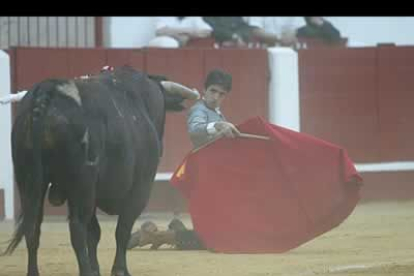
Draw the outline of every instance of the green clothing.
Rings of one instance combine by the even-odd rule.
[[[244,21],[242,17],[203,17],[204,21],[208,23],[213,29],[213,35],[216,41],[220,42],[229,41],[233,40],[233,34],[237,34],[246,42],[250,41],[251,37],[251,30],[254,28]]]

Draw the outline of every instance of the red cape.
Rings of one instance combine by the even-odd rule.
[[[336,227],[350,215],[359,200],[359,190],[362,180],[344,149],[314,137],[271,124],[258,117],[249,120],[238,126],[240,132],[268,136],[271,140],[263,140],[248,138],[238,138],[234,139],[222,138],[200,150],[187,155],[172,177],[171,183],[181,191],[187,199],[194,228],[208,248],[219,252],[234,253],[264,253],[268,252],[279,253],[292,249]]]

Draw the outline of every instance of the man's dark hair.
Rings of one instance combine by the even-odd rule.
[[[230,92],[232,88],[232,77],[230,74],[219,69],[213,69],[215,70],[211,70],[207,76],[204,86],[206,90],[210,85],[218,85],[222,87],[226,91]]]

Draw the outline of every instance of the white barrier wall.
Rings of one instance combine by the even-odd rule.
[[[297,53],[289,48],[268,48],[269,66],[271,77],[269,85],[269,118],[270,122],[296,131],[300,131],[300,108],[299,85],[298,57]],[[361,173],[368,172],[393,172],[414,171],[414,161],[400,161],[398,162],[363,163],[355,163],[357,171]]]
[[[298,57],[297,52],[289,48],[273,47],[275,48],[268,48],[268,53],[270,72],[271,76],[269,86],[269,119],[271,123],[297,131],[300,131],[300,119],[299,88]]]
[[[14,211],[13,204],[13,174],[11,152],[11,105],[7,104],[8,105],[0,105],[0,189],[4,189],[5,193],[5,211],[6,219],[13,219]],[[10,59],[7,53],[0,50],[0,97],[7,96],[11,91],[10,76]]]

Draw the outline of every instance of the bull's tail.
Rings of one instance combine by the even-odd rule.
[[[27,235],[29,238],[35,235],[36,225],[39,221],[40,210],[42,206],[44,183],[42,156],[42,135],[44,127],[43,123],[43,119],[46,112],[49,100],[49,92],[52,87],[49,87],[49,91],[45,90],[47,83],[43,83],[33,88],[33,95],[31,113],[31,127],[30,131],[31,135],[33,148],[32,153],[31,172],[24,177],[24,184],[21,180],[17,182],[19,190],[21,205],[21,212],[16,225],[16,229],[12,238],[3,254],[4,255],[12,253],[22,240],[23,236]]]

